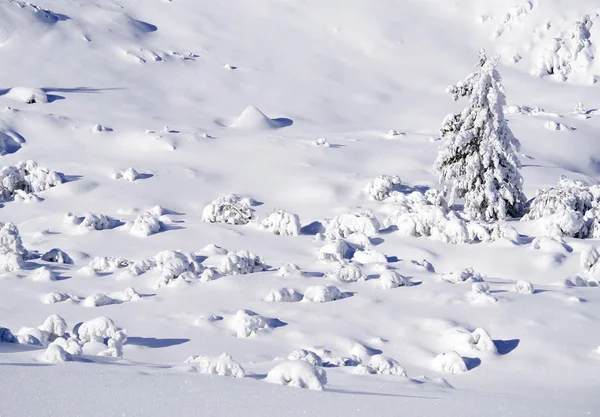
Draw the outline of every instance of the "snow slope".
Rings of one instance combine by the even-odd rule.
[[[550,41],[586,15],[591,16],[591,45],[600,45],[600,10],[594,1],[354,0],[258,0],[34,1],[0,0],[0,113],[1,167],[29,160],[62,174],[63,183],[38,193],[31,201],[2,201],[0,220],[18,226],[25,248],[40,255],[56,247],[68,254],[74,264],[27,258],[21,270],[0,274],[0,325],[17,334],[21,327],[35,328],[53,313],[65,318],[71,334],[76,324],[104,315],[129,333],[120,359],[95,355],[107,346],[90,344],[70,363],[44,364],[44,346],[0,342],[0,415],[38,415],[42,403],[47,415],[238,415],[345,415],[449,415],[593,415],[600,404],[595,394],[600,367],[599,288],[577,286],[581,253],[598,241],[566,238],[563,243],[547,238],[538,222],[508,222],[519,232],[492,242],[455,245],[403,234],[390,228],[372,232],[361,219],[350,226],[373,236],[354,235],[343,249],[350,253],[365,245],[377,253],[358,252],[364,279],[336,281],[337,263],[319,261],[320,235],[334,216],[370,210],[380,223],[397,210],[397,203],[371,200],[364,187],[381,174],[398,175],[406,192],[438,187],[432,167],[439,145],[438,130],[445,115],[463,108],[444,89],[473,71],[479,48],[498,55],[508,101],[507,119],[521,146],[525,195],[530,198],[565,175],[591,185],[600,180],[600,120],[598,86],[589,80],[600,73],[598,61],[565,81],[530,74]],[[265,376],[297,349],[308,349],[322,358],[328,381],[322,392],[267,384]],[[255,218],[245,225],[202,221],[205,205],[234,193]],[[183,362],[191,355],[217,357],[226,352],[245,369],[244,379],[202,375]],[[282,236],[260,227],[261,221],[280,210],[298,215],[302,227],[298,236]],[[457,375],[438,372],[435,357],[457,351],[468,370]],[[111,217],[110,227],[80,227],[64,219],[83,218],[89,213]],[[441,277],[467,268],[481,275],[488,289],[469,280],[452,284]],[[267,294],[283,288],[295,290],[289,302],[266,302]],[[387,267],[394,269],[403,285],[383,285],[379,277]],[[317,286],[334,286],[320,302],[309,302]],[[517,293],[515,286],[521,279],[533,283],[534,294]],[[134,181],[118,178],[131,167],[138,171]],[[276,270],[290,262],[300,266],[280,275]],[[493,343],[477,342],[483,327]],[[579,100],[588,114],[571,113]],[[548,121],[562,124],[564,130],[548,130]],[[237,254],[230,258],[212,244]],[[136,273],[130,266],[153,265]]]

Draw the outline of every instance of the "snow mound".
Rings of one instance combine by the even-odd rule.
[[[516,283],[515,288],[515,292],[528,295],[534,293],[534,289],[533,285],[529,282],[524,280],[521,280]]]
[[[73,360],[72,359],[72,356],[63,349],[63,347],[57,344],[50,344],[45,351],[42,358],[44,362],[53,363],[61,363]]]
[[[28,161],[22,161],[13,166],[5,166],[0,169],[0,197],[5,201],[11,198],[20,191],[30,194],[44,191],[63,183],[62,177],[56,172],[43,167],[38,166],[37,162],[30,160]]]
[[[132,167],[130,167],[125,170],[124,171],[115,173],[113,176],[114,179],[122,179],[128,182],[133,182],[137,180],[138,179],[142,178],[142,175],[136,170]]]
[[[200,356],[191,356],[184,362],[191,364],[193,369],[197,372],[204,374],[234,377],[239,378],[243,378],[245,374],[244,370],[240,364],[234,360],[231,356],[226,353],[224,353],[218,357]]]
[[[118,301],[114,299],[103,293],[96,293],[86,297],[82,302],[83,307],[98,307],[116,304]]]
[[[322,390],[327,382],[327,378],[325,370],[317,367],[305,361],[287,361],[280,364],[271,369],[267,375],[265,381],[273,384],[286,385],[299,388],[305,388],[315,390]]]
[[[239,310],[233,318],[231,325],[238,338],[247,338],[256,334],[259,329],[271,329],[270,320],[250,310]]]
[[[67,325],[64,319],[57,315],[52,315],[47,317],[43,324],[37,327],[41,330],[53,335],[61,337],[64,336],[67,330]]]
[[[270,118],[257,108],[253,106],[248,106],[236,119],[231,125],[231,128],[247,130],[259,130],[274,129],[284,127],[285,124],[277,120],[270,119]]]
[[[461,327],[458,327],[447,330],[444,334],[445,341],[453,348],[451,349],[461,352],[485,351],[490,352],[497,353],[497,348],[487,331],[482,328],[476,328],[473,332]]]
[[[18,343],[18,340],[12,333],[8,328],[0,327],[0,343]]]
[[[438,354],[432,361],[432,368],[437,372],[445,374],[453,375],[457,375],[467,371],[467,367],[464,361],[460,355],[454,351],[450,351],[452,352]]]
[[[67,294],[66,293],[50,292],[43,297],[43,302],[46,304],[53,304],[63,302],[72,298]]]
[[[119,269],[125,268],[129,267],[132,263],[130,261],[123,258],[115,257],[95,257],[89,264],[89,266],[93,271],[102,273],[107,272],[113,272]]]
[[[301,224],[298,215],[292,213],[288,213],[282,210],[280,210],[271,214],[261,222],[261,228],[270,231],[276,235],[287,236],[296,236],[300,234]]]
[[[348,213],[335,216],[328,224],[325,231],[326,237],[332,240],[349,237],[353,233],[359,232],[369,237],[377,236],[381,227],[379,222],[372,212],[368,212],[356,214]]]
[[[52,271],[45,267],[41,267],[36,269],[35,269],[31,276],[34,281],[53,281],[57,280],[57,276]]]
[[[203,222],[218,223],[224,223],[236,225],[241,225],[249,223],[254,217],[254,212],[248,200],[234,194],[218,198],[208,205],[203,209],[202,218]]]
[[[308,301],[318,303],[333,301],[338,300],[343,298],[343,294],[338,287],[331,285],[313,285],[315,286],[310,286],[306,289],[303,301]]]
[[[388,261],[385,255],[375,250],[371,249],[366,249],[364,250],[357,250],[354,254],[352,260],[359,263],[363,265],[373,263],[381,263],[386,264]]]
[[[366,279],[360,268],[356,265],[352,264],[340,264],[337,269],[329,272],[326,275],[328,278],[344,282],[352,282],[363,281]]]
[[[119,330],[120,330],[110,318],[104,317],[99,317],[82,323],[77,330],[77,335],[80,340],[85,343],[93,341],[103,343],[105,339],[114,337]]]
[[[454,272],[441,275],[440,278],[445,281],[453,284],[463,282],[469,281],[474,282],[483,282],[485,277],[486,276],[474,271],[473,268],[467,268],[459,271]]]
[[[387,290],[395,288],[402,286],[410,286],[411,284],[410,280],[397,272],[393,270],[386,270],[381,273],[379,280],[379,284],[381,288]]]
[[[261,258],[246,250],[242,250],[234,253],[232,252],[228,253],[219,266],[219,272],[225,275],[235,275],[255,273],[263,271],[267,269]]]
[[[27,104],[44,103],[48,103],[48,97],[46,93],[41,89],[36,88],[20,87],[14,87],[9,90],[5,95],[6,97],[18,102]]]
[[[297,265],[293,263],[286,263],[279,268],[277,274],[279,276],[286,276],[300,273],[300,267]]]
[[[70,225],[76,226],[77,233],[81,234],[96,230],[103,230],[112,229],[121,225],[120,221],[111,217],[101,214],[87,213],[80,217],[77,216],[70,212],[63,217],[63,223]]]
[[[264,301],[269,302],[275,303],[288,302],[298,302],[302,300],[303,296],[302,294],[294,289],[290,288],[282,288],[270,291],[264,298]]]
[[[323,362],[321,357],[314,352],[309,350],[303,349],[299,349],[294,351],[289,355],[288,354],[287,360],[292,361],[299,361],[297,360],[305,361],[315,366],[322,366]]]

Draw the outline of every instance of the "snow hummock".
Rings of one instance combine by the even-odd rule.
[[[301,224],[298,215],[280,210],[271,214],[261,222],[261,228],[270,231],[276,235],[287,236],[296,236],[300,234]]]
[[[239,310],[233,318],[232,317],[231,325],[235,333],[238,338],[245,338],[253,336],[261,329],[270,329],[271,327],[268,319],[250,310]]]
[[[314,285],[307,288],[304,295],[303,301],[308,301],[316,303],[320,303],[338,300],[343,298],[343,295],[339,288],[333,285]]]
[[[300,360],[305,361],[315,366],[322,366],[323,361],[319,355],[312,351],[304,349],[297,349],[288,355],[287,360],[291,361]]]
[[[280,364],[271,369],[264,380],[270,383],[314,390],[322,390],[327,383],[327,377],[324,369],[315,366],[306,361],[293,360],[295,361],[287,361]]]
[[[44,90],[38,88],[20,87],[14,87],[9,90],[5,96],[15,101],[27,104],[42,103],[48,103],[48,97]]]
[[[231,125],[231,127],[236,129],[253,130],[276,129],[284,126],[281,122],[269,118],[264,113],[254,106],[248,106],[236,119]]]
[[[192,365],[193,370],[202,374],[225,376],[239,378],[243,378],[245,373],[241,365],[237,362],[227,353],[224,353],[218,357],[202,356],[191,356],[184,362]]]
[[[432,368],[437,372],[445,374],[453,375],[457,375],[467,371],[467,367],[464,361],[460,355],[454,351],[445,353],[441,353],[435,357],[432,363]]]
[[[302,300],[303,296],[300,292],[292,288],[282,288],[270,291],[264,298],[264,301],[269,302],[275,303],[288,302],[297,302]]]
[[[254,212],[248,200],[239,196],[234,194],[231,194],[226,196],[217,198],[203,209],[202,216],[202,221],[213,223],[226,223],[236,225],[241,225],[249,223],[254,217]]]

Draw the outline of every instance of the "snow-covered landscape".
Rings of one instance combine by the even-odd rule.
[[[433,416],[600,416],[600,265],[600,18],[600,5],[592,0],[329,0],[33,0],[0,0],[0,416]]]

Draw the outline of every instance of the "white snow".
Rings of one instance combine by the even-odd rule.
[[[276,366],[269,371],[265,380],[270,383],[314,390],[323,390],[327,382],[327,378],[325,370],[317,367],[306,361],[286,361]]]

